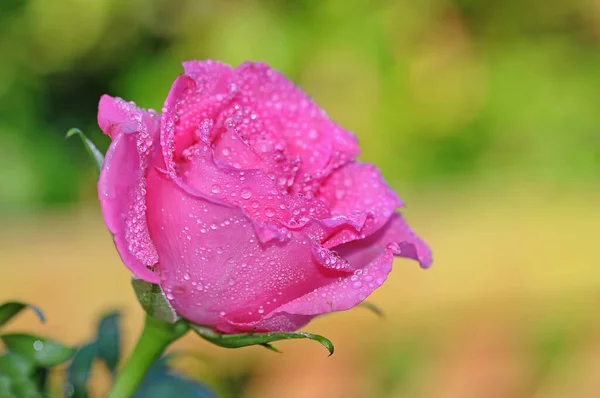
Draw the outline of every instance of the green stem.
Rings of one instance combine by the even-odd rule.
[[[148,370],[170,344],[188,331],[189,327],[188,323],[184,321],[179,321],[174,324],[168,323],[157,319],[149,315],[146,315],[144,328],[140,337],[130,357],[118,375],[109,393],[107,398],[128,398],[132,396]]]

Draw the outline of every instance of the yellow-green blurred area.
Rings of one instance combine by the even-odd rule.
[[[374,162],[408,205],[407,218],[432,247],[436,263],[426,272],[410,261],[398,260],[388,282],[368,299],[387,314],[380,320],[363,308],[321,317],[304,330],[329,336],[337,346],[331,359],[318,344],[302,341],[279,343],[283,356],[258,348],[219,350],[190,335],[173,348],[188,353],[177,362],[184,371],[214,387],[222,397],[413,398],[600,397],[600,255],[596,247],[600,221],[600,25],[600,3],[596,0],[416,0],[275,0],[271,1],[185,0],[0,0],[0,300],[19,299],[41,305],[50,320],[42,326],[30,314],[13,323],[9,330],[28,330],[78,345],[92,336],[97,318],[109,309],[124,309],[125,349],[130,350],[143,319],[129,285],[129,272],[122,266],[101,218],[96,200],[94,168],[79,140],[64,140],[68,128],[81,127],[103,151],[109,143],[96,126],[97,101],[104,92],[137,102],[140,106],[159,109],[184,60],[212,58],[236,65],[246,60],[265,61],[301,86],[332,118],[359,136],[363,160]],[[108,374],[99,366],[93,381],[96,397],[104,396]]]

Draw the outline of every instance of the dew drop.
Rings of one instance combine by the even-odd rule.
[[[250,199],[252,195],[252,190],[249,188],[243,188],[240,193],[240,197],[246,200]]]
[[[360,281],[357,281],[353,282],[352,286],[354,289],[358,289],[362,287],[362,282]]]
[[[221,192],[221,187],[219,185],[215,184],[214,184],[211,189],[211,192],[215,194],[219,194],[217,193]]]
[[[41,351],[44,347],[44,343],[40,340],[36,340],[33,344],[33,348],[37,351]]]

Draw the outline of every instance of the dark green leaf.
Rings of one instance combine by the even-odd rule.
[[[11,378],[20,377],[27,377],[31,376],[34,372],[35,368],[35,363],[27,359],[16,354],[11,352],[7,352],[0,356],[0,374],[8,374]]]
[[[76,128],[72,128],[66,133],[66,138],[70,138],[74,135],[78,135],[81,139],[87,151],[94,161],[98,171],[102,170],[102,166],[104,161],[104,156],[96,147],[91,140],[88,139],[82,131]]]
[[[98,348],[95,342],[93,342],[81,347],[76,353],[68,369],[67,376],[67,381],[66,396],[74,398],[88,398],[87,384],[91,371],[93,363],[97,353]]]
[[[45,391],[47,383],[49,373],[48,368],[46,368],[41,367],[36,369],[32,378],[40,391]]]
[[[45,318],[41,310],[34,306],[19,302],[14,301],[10,302],[7,302],[1,305],[0,306],[0,327],[7,322],[13,317],[23,310],[27,308],[33,310],[43,323],[45,322]]]
[[[139,302],[146,313],[155,318],[170,323],[175,323],[179,318],[178,316],[171,306],[160,286],[155,284],[149,283],[140,279],[132,278],[132,284],[133,288]]]
[[[97,354],[100,359],[105,363],[110,371],[114,373],[117,367],[119,361],[120,351],[119,321],[120,315],[117,313],[112,313],[104,316],[99,323],[96,342],[98,351]]]
[[[133,398],[153,398],[174,397],[197,398],[216,398],[215,394],[205,386],[195,381],[180,376],[170,371],[167,365],[167,358],[162,358],[154,363],[140,384]]]
[[[62,344],[52,340],[36,336],[23,334],[5,334],[0,337],[9,351],[18,355],[32,362],[41,367],[50,367],[55,366],[66,361],[74,354],[75,350]]]
[[[269,343],[276,341],[292,339],[310,339],[318,342],[328,349],[331,356],[334,352],[334,347],[331,341],[322,336],[303,332],[283,332],[261,333],[233,334],[220,334],[209,328],[196,325],[191,325],[194,330],[202,337],[208,341],[216,345],[227,348],[237,348],[254,345],[263,345],[267,344],[268,349],[275,350]]]

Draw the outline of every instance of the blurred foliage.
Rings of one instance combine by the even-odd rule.
[[[138,102],[140,106],[159,109],[174,78],[181,70],[181,60],[214,58],[236,65],[248,59],[265,61],[294,80],[342,125],[360,136],[364,159],[376,162],[394,185],[427,186],[453,181],[515,177],[521,179],[584,184],[600,176],[600,66],[600,5],[587,0],[558,0],[551,3],[535,0],[488,2],[469,0],[377,1],[355,0],[287,0],[257,1],[209,0],[1,0],[0,11],[0,208],[8,212],[42,206],[67,204],[95,196],[93,167],[76,141],[64,141],[64,134],[70,127],[81,127],[103,151],[109,143],[95,124],[98,99],[104,92]]]

